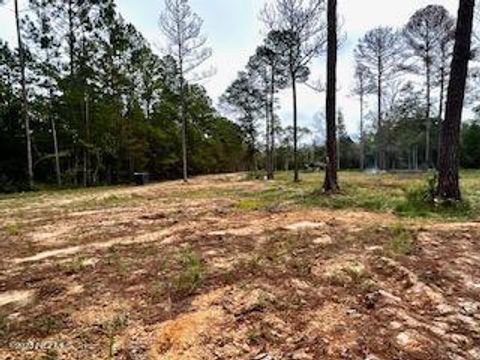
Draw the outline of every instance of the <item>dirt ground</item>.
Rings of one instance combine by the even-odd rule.
[[[268,191],[270,184],[262,181],[246,181],[243,175],[198,177],[189,183],[171,182],[146,186],[41,193],[0,199],[0,359],[344,359],[380,360],[395,359],[480,359],[480,223],[474,219],[467,222],[401,218],[394,214],[361,210],[338,210],[286,203],[281,206],[250,207],[241,196]]]

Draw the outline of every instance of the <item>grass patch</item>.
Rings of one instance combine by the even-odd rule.
[[[394,255],[399,256],[407,256],[411,255],[415,253],[416,247],[414,236],[411,231],[405,228],[400,224],[398,224],[391,229],[392,237],[389,241],[387,245],[388,250]]]
[[[289,184],[285,186],[282,182],[276,182],[269,183],[270,186],[264,190],[255,192],[247,191],[237,191],[231,194],[234,198],[238,200],[236,207],[241,210],[247,211],[250,210],[254,211],[259,210],[275,211],[286,203],[294,203],[296,199],[298,191],[301,191],[301,188],[293,188],[294,184]]]
[[[114,246],[112,246],[109,250],[109,252],[107,256],[107,264],[115,267],[118,273],[122,275],[126,275],[128,273],[129,269],[128,263],[122,259],[122,257],[118,248]]]
[[[160,281],[155,283],[154,283],[150,290],[150,296],[152,303],[157,304],[161,302],[164,298],[166,294],[170,294],[170,290],[169,285],[165,283]]]
[[[235,264],[235,268],[240,271],[241,270],[246,271],[251,274],[255,274],[261,270],[263,266],[264,262],[263,256],[259,255],[255,255],[245,259],[243,259],[239,261]]]
[[[15,222],[14,223],[10,223],[4,226],[4,229],[6,233],[10,236],[17,236],[20,234],[22,226],[21,223]]]
[[[258,171],[249,171],[246,176],[246,180],[248,181],[253,180],[264,180],[266,176],[266,172],[264,171],[256,170]]]
[[[252,256],[246,257],[242,257],[233,264],[232,268],[223,274],[223,281],[226,283],[231,284],[237,281],[242,280],[250,276],[254,276],[259,274],[262,270],[264,265],[265,260],[260,254]]]
[[[260,199],[248,198],[247,199],[243,199],[238,202],[237,204],[237,208],[241,210],[259,210],[265,207],[266,203]]]
[[[58,315],[46,315],[38,318],[35,322],[35,327],[36,331],[45,336],[51,335],[60,331],[63,329],[64,323],[63,319]]]
[[[104,197],[98,198],[90,199],[84,202],[80,207],[85,209],[108,208],[116,207],[135,202],[137,200],[141,199],[142,197],[136,194],[132,194],[127,196],[121,196],[113,194],[114,195],[109,195]]]
[[[85,257],[81,256],[76,258],[72,261],[65,264],[65,272],[68,274],[77,274],[81,272],[87,268],[88,267],[87,260]]]
[[[109,359],[115,359],[115,349],[116,337],[118,333],[127,328],[129,321],[129,315],[123,312],[116,315],[112,320],[102,324],[102,328],[104,333],[108,338],[108,349]]]
[[[185,248],[180,254],[180,261],[181,267],[180,274],[174,279],[172,288],[173,288],[174,293],[180,296],[188,296],[194,293],[202,284],[206,271],[202,260],[200,256],[194,252],[193,252],[191,248]]]
[[[437,201],[431,194],[432,189],[422,186],[416,186],[405,191],[405,199],[398,204],[395,208],[395,212],[400,215],[411,217],[426,217],[449,218],[460,218],[464,219],[473,217],[476,214],[468,198],[461,202],[447,202]]]
[[[11,329],[10,322],[7,316],[2,314],[0,314],[0,339],[5,338],[7,337],[7,336],[10,332],[10,327]],[[0,344],[2,344],[2,341],[0,340]]]
[[[260,344],[263,337],[263,335],[259,330],[255,329],[252,329],[248,331],[246,335],[247,337],[247,342],[251,345],[253,346],[258,345]]]
[[[305,173],[301,175],[302,183],[292,183],[290,173],[278,173],[275,180],[268,189],[248,195],[247,202],[243,207],[256,209],[259,205],[258,201],[269,203],[276,202],[280,204],[287,202],[303,207],[315,207],[335,209],[358,209],[377,212],[388,212],[407,217],[420,217],[445,219],[472,218],[480,214],[480,171],[462,171],[462,189],[465,201],[458,203],[442,203],[431,201],[433,191],[435,187],[435,178],[432,174],[418,173],[402,173],[372,174],[355,171],[344,171],[339,173],[341,192],[335,195],[324,195],[321,190],[323,175],[316,173]]]

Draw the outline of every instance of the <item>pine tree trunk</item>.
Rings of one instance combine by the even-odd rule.
[[[83,153],[83,168],[82,172],[83,174],[83,178],[82,183],[84,188],[86,188],[88,185],[87,172],[88,172],[87,165],[87,150],[88,149],[84,148]]]
[[[426,139],[425,146],[426,144],[425,151],[425,163],[428,168],[432,167],[431,166],[431,130],[432,124],[430,116],[431,108],[431,70],[430,63],[428,58],[426,66],[426,98],[427,102],[426,117]],[[427,54],[427,59],[429,56]]]
[[[338,191],[337,174],[337,146],[336,123],[336,80],[337,58],[337,0],[328,0],[328,27],[327,82],[326,106],[327,136],[327,160],[324,187],[325,193],[334,193]]]
[[[338,137],[336,143],[337,165],[337,171],[341,169],[341,147],[340,140]]]
[[[293,151],[294,161],[294,182],[299,182],[299,175],[298,152],[298,140],[297,117],[297,101],[296,78],[296,74],[292,73],[292,86],[293,108],[293,137],[294,147]]]
[[[151,122],[151,99],[149,96],[147,100],[146,98],[146,118],[148,123],[150,124]]]
[[[181,55],[181,51],[179,48],[180,68],[180,74],[179,72],[180,80],[180,114],[182,126],[182,154],[183,176],[183,181],[188,183],[188,160],[187,155],[188,157],[187,150],[187,124],[185,106],[185,91],[183,73],[183,60]]]
[[[60,164],[59,150],[58,141],[54,111],[53,104],[54,97],[53,94],[53,88],[54,87],[50,86],[49,93],[49,107],[51,123],[52,137],[54,150],[55,160],[55,170],[56,174],[57,186],[61,187],[62,185],[61,169]],[[49,59],[50,55],[48,50],[46,50],[45,53],[47,59]]]
[[[384,141],[382,111],[382,83],[383,69],[382,60],[379,56],[378,63],[378,74],[377,95],[378,101],[377,106],[378,110],[377,139],[377,144],[378,162],[377,164],[380,170],[385,170],[385,154]]]
[[[267,176],[267,179],[270,180],[271,173],[270,154],[271,150],[270,141],[270,116],[269,93],[269,89],[268,84],[266,84],[265,89],[265,118],[266,124],[265,143],[266,145],[265,150],[266,148],[265,155],[265,168]],[[264,73],[265,77],[266,77],[266,72]]]
[[[75,83],[74,77],[75,71],[74,48],[75,42],[75,38],[73,20],[73,0],[68,0],[68,40],[69,62],[69,68],[70,76],[68,84],[68,109],[70,116],[70,121],[75,124],[76,112],[78,103],[74,101],[72,96]],[[75,187],[79,186],[79,154],[79,150],[75,149],[74,152],[74,185]]]
[[[60,165],[59,151],[57,133],[56,128],[56,124],[55,120],[54,115],[51,115],[51,121],[52,133],[54,149],[55,159],[55,168],[56,172],[57,184],[58,186],[62,186],[61,170]]]
[[[92,176],[92,184],[93,186],[97,186],[99,181],[99,172],[101,164],[101,159],[100,152],[98,151],[96,151],[96,164],[95,169]]]
[[[275,176],[275,115],[274,111],[275,91],[275,69],[272,65],[271,73],[270,86],[270,100],[269,104],[270,108],[270,169],[269,180],[273,180]]]
[[[73,26],[73,7],[72,9],[73,3],[72,5],[73,0],[68,0],[68,13],[69,29],[68,38],[69,46],[70,68],[70,73],[71,79],[69,80],[73,81],[74,71],[74,46],[75,38]]]
[[[365,169],[365,143],[363,113],[364,106],[363,91],[363,84],[362,87],[360,97],[360,169],[363,170]]]
[[[439,106],[439,110],[438,117],[441,122],[443,118],[444,103],[445,99],[444,100],[445,86],[445,69],[443,68],[442,67],[441,72],[440,87]]]
[[[414,152],[414,156],[415,170],[419,170],[419,156],[418,145],[415,145]]]
[[[445,49],[442,49],[442,62],[440,84],[439,108],[438,119],[438,124],[440,130],[443,126],[443,115],[444,103],[445,83],[446,77],[445,75],[446,53]],[[437,138],[438,147],[437,154],[437,162],[436,160],[437,169],[438,171],[439,164],[441,144],[441,136],[440,131]]]
[[[461,120],[465,94],[466,81],[468,72],[468,65],[471,55],[471,42],[475,1],[473,0],[460,0],[457,22],[454,51],[452,60],[450,78],[448,90],[445,120],[441,130],[441,144],[439,164],[439,176],[437,194],[440,198],[447,200],[461,200],[461,194],[459,180],[459,153]]]
[[[73,150],[74,155],[73,170],[74,168],[73,175],[74,173],[73,182],[75,187],[77,187],[79,183],[79,173],[78,175],[79,170],[79,166],[78,151],[75,147]]]
[[[90,122],[89,97],[86,93],[85,98],[85,136],[86,144],[84,144],[83,163],[83,186],[85,187],[89,186],[90,181],[89,176],[89,156],[90,136]]]
[[[25,131],[27,148],[27,161],[28,177],[29,185],[30,189],[33,189],[34,185],[33,160],[32,155],[32,150],[30,128],[30,123],[28,111],[28,102],[26,85],[25,64],[25,57],[21,34],[19,13],[18,4],[18,0],[15,0],[14,3],[16,24],[17,36],[19,52],[21,71],[22,104],[22,115],[25,127]]]

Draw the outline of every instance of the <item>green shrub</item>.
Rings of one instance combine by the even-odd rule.
[[[7,335],[10,331],[10,323],[6,315],[4,315],[0,314],[0,339],[3,338],[6,338]],[[0,341],[0,345],[2,344],[1,340]]]
[[[128,313],[122,312],[115,316],[112,320],[102,324],[102,326],[104,333],[108,338],[108,347],[109,359],[115,359],[115,349],[116,335],[127,327],[129,322],[129,317]]]
[[[50,335],[61,330],[63,326],[63,322],[59,315],[46,315],[41,317],[36,320],[36,328],[41,334],[45,336]]]
[[[12,223],[10,223],[4,226],[4,230],[6,231],[8,235],[12,236],[16,236],[20,234],[21,227],[22,227],[20,223],[16,222]]]
[[[122,259],[122,257],[118,248],[114,246],[113,245],[110,249],[109,247],[109,252],[107,256],[107,264],[116,267],[117,270],[120,274],[125,275],[128,273],[129,269],[128,263]]]
[[[182,266],[182,269],[179,275],[175,278],[173,286],[176,293],[180,295],[186,296],[190,295],[196,291],[201,285],[203,281],[204,277],[205,269],[201,258],[196,254],[189,248],[187,248],[181,252],[180,257],[180,262]]]
[[[30,187],[27,181],[23,180],[8,178],[5,174],[1,174],[3,175],[0,175],[0,193],[9,194],[15,193],[18,192],[31,191]],[[0,173],[1,171],[3,169],[0,169]]]
[[[437,176],[435,175],[428,178],[425,185],[418,187],[414,187],[407,190],[405,196],[405,200],[401,202],[396,206],[395,211],[400,214],[415,217],[437,216],[444,217],[467,217],[471,215],[472,208],[468,200],[464,200],[460,202],[444,201],[438,199],[435,194],[436,190]]]
[[[76,274],[82,272],[87,266],[86,262],[86,258],[82,256],[75,258],[74,260],[70,262],[65,265],[67,274]]]
[[[400,224],[398,224],[391,229],[392,233],[392,237],[388,243],[388,247],[389,251],[391,251],[393,255],[404,255],[406,256],[411,255],[415,252],[416,248],[414,237],[411,231],[405,228]]]
[[[247,332],[247,340],[250,345],[259,345],[261,342],[262,337],[262,333],[258,330],[256,329],[252,329]]]
[[[161,302],[164,296],[164,295],[169,293],[169,289],[168,285],[163,282],[156,282],[152,287],[150,293],[150,295],[152,302],[156,304]]]
[[[246,179],[249,180],[262,180],[265,178],[266,174],[264,171],[257,170],[255,171],[249,171],[247,174]]]

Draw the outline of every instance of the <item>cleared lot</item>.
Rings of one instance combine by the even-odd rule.
[[[0,280],[0,358],[23,359],[255,359],[433,359],[480,359],[480,225],[476,207],[480,189],[477,173],[466,173],[464,177],[469,206],[439,215],[429,209],[415,207],[415,192],[410,186],[423,186],[424,176],[412,174],[374,175],[342,173],[344,194],[328,199],[315,192],[322,179],[318,174],[307,174],[300,185],[292,185],[285,174],[272,183],[246,180],[244,175],[199,177],[186,186],[180,182],[161,183],[139,188],[126,187],[38,193],[0,199],[0,250],[2,254]]]

